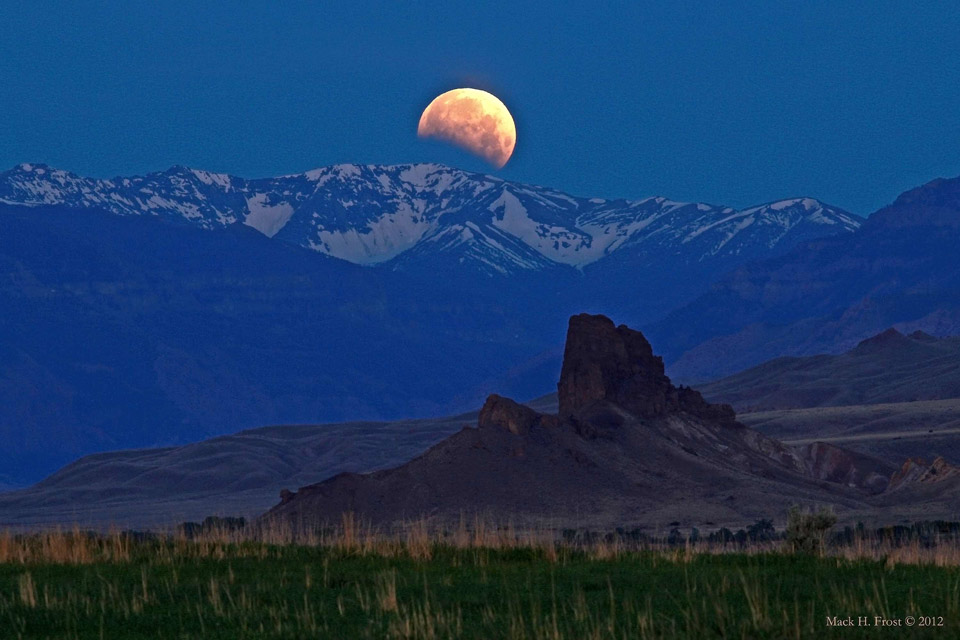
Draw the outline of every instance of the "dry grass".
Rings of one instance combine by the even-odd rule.
[[[892,617],[934,605],[944,615],[960,621],[960,544],[945,540],[934,546],[893,544],[864,536],[821,557],[795,557],[782,542],[747,545],[689,542],[674,546],[610,536],[586,542],[562,540],[547,528],[524,530],[473,517],[448,530],[419,519],[387,534],[346,513],[333,527],[301,533],[282,529],[246,531],[212,529],[193,539],[173,534],[143,539],[121,531],[97,536],[74,530],[21,535],[0,534],[0,616],[14,637],[26,637],[44,621],[62,621],[43,637],[75,637],[64,631],[97,621],[107,629],[139,624],[150,631],[155,620],[165,620],[176,637],[321,637],[468,638],[483,637],[572,639],[745,637],[754,638],[803,638],[822,632],[823,611]],[[922,570],[942,572],[942,584],[933,596],[912,591],[903,599],[903,575]],[[816,578],[805,584],[797,575],[805,571]]]
[[[180,533],[139,534],[114,530],[105,535],[73,529],[57,529],[28,534],[0,531],[0,565],[78,565],[131,562],[135,559],[132,551],[136,546],[143,553],[140,537],[152,541],[157,561],[171,563],[176,558],[214,559],[222,560],[234,557],[255,557],[263,559],[277,554],[277,548],[288,545],[336,549],[342,553],[429,560],[438,548],[479,550],[534,549],[549,563],[559,563],[571,553],[582,553],[595,561],[613,561],[627,553],[652,552],[656,562],[689,563],[698,556],[734,553],[748,555],[792,553],[784,541],[778,540],[743,544],[685,540],[679,544],[636,540],[616,535],[596,536],[589,539],[564,540],[550,528],[517,529],[511,524],[498,526],[483,518],[462,519],[454,529],[436,526],[426,519],[414,520],[388,532],[372,527],[351,513],[344,513],[338,525],[297,532],[281,523],[244,529],[212,528],[190,538]],[[923,543],[916,540],[901,544],[867,533],[856,537],[848,544],[830,546],[820,555],[850,562],[861,560],[882,562],[891,567],[899,565],[926,565],[940,567],[960,567],[960,540],[949,538]]]

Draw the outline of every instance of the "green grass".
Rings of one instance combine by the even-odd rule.
[[[513,548],[461,548],[439,543],[409,547],[398,543],[364,551],[334,546],[269,545],[256,542],[202,543],[170,540],[101,546],[75,555],[53,552],[7,558],[0,566],[0,638],[292,638],[669,638],[922,637],[955,638],[960,627],[960,572],[959,568],[774,553],[692,553],[688,550],[615,552],[539,545]],[[828,628],[827,615],[899,618],[943,615],[945,628]]]

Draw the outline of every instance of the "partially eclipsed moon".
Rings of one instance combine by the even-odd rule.
[[[465,148],[485,159],[498,169],[503,167],[512,155],[516,141],[516,132],[514,120],[504,104],[498,98],[487,92],[477,89],[461,88],[446,92],[437,97],[426,107],[419,121],[418,135],[422,137],[432,137],[444,140]]]

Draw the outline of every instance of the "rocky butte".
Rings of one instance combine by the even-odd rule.
[[[902,471],[898,473],[897,492],[886,491],[895,468],[884,462],[825,443],[793,448],[740,424],[730,406],[707,403],[696,389],[675,386],[665,374],[663,362],[641,333],[598,315],[579,314],[570,318],[557,394],[558,414],[545,414],[497,394],[489,396],[477,421],[400,467],[363,474],[343,473],[293,492],[285,491],[281,502],[261,518],[261,523],[279,522],[297,528],[338,522],[347,511],[376,526],[388,526],[423,517],[439,525],[477,516],[515,525],[601,529],[723,525],[781,516],[793,503],[831,504],[842,513],[861,517],[900,507],[916,497]]]

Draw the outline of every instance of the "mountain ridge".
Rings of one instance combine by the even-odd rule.
[[[960,398],[960,337],[936,338],[920,331],[905,335],[895,328],[891,328],[861,341],[856,347],[839,355],[823,354],[810,356],[778,358],[699,387],[708,399],[730,403],[739,411],[766,411],[823,407],[847,406]]]
[[[713,283],[710,290],[670,312],[654,326],[646,327],[663,347],[674,376],[689,382],[717,379],[778,356],[806,356],[821,353],[839,353],[891,326],[943,336],[960,331],[960,273],[955,248],[960,240],[960,178],[934,180],[912,190],[870,216],[858,231],[802,242],[786,253],[741,265]]]
[[[239,222],[253,227],[265,235],[359,264],[401,268],[429,253],[454,251],[458,258],[492,272],[511,273],[521,269],[541,269],[557,265],[587,268],[622,250],[656,252],[683,250],[700,261],[719,254],[735,256],[761,245],[770,250],[808,236],[853,231],[861,226],[861,218],[813,198],[803,197],[775,201],[738,210],[718,205],[676,202],[660,196],[633,200],[576,197],[551,188],[534,186],[435,164],[366,165],[341,164],[273,178],[249,179],[180,166],[140,176],[91,179],[41,164],[23,163],[0,174],[0,201],[11,205],[64,205],[76,208],[98,208],[121,215],[153,215],[175,219],[209,229]]]
[[[260,424],[437,416],[478,407],[492,386],[521,399],[541,395],[553,383],[561,358],[550,351],[565,317],[582,310],[614,315],[640,327],[707,289],[723,273],[758,256],[779,255],[809,235],[843,233],[850,225],[822,223],[816,201],[797,199],[746,211],[653,198],[634,202],[586,199],[434,165],[397,165],[385,172],[377,166],[339,165],[285,177],[248,181],[226,175],[178,167],[140,177],[91,180],[43,165],[23,164],[0,175],[0,307],[10,312],[0,315],[0,433],[9,439],[0,457],[11,482],[29,482],[75,457],[109,448],[177,444]],[[377,264],[356,264],[308,245],[322,241],[366,259],[367,249],[379,251]],[[552,259],[579,260],[586,250],[604,252],[610,254],[581,268]],[[431,236],[418,227],[423,210],[442,223]],[[411,227],[389,222],[406,217]]]

